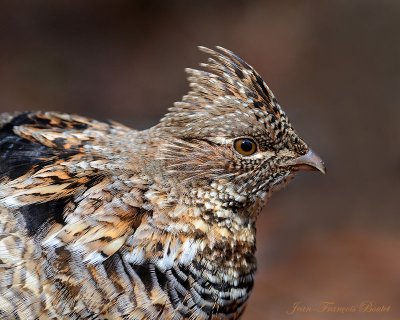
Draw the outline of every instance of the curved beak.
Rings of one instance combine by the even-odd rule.
[[[288,166],[293,166],[295,171],[301,171],[299,170],[308,171],[319,171],[324,174],[326,173],[326,168],[324,163],[320,157],[311,150],[309,150],[306,154],[292,160],[290,160],[283,165]]]

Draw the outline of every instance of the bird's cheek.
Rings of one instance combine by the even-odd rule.
[[[263,159],[262,157],[262,166],[264,170],[270,173],[273,173],[277,171],[279,167],[278,165],[277,167],[277,159],[278,161],[276,154],[271,152],[267,152],[264,155]]]

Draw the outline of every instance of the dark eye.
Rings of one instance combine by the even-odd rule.
[[[234,149],[239,153],[244,156],[249,156],[253,154],[257,151],[257,146],[255,142],[251,139],[247,138],[241,138],[234,141]]]

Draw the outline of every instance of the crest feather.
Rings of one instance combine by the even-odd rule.
[[[209,55],[207,62],[199,64],[204,70],[193,69],[189,68],[185,69],[188,76],[190,90],[180,101],[175,103],[173,107],[169,108],[169,112],[161,121],[161,126],[176,133],[180,131],[185,134],[194,133],[192,129],[193,124],[200,121],[204,124],[211,118],[235,113],[239,108],[244,109],[248,108],[260,117],[278,119],[282,122],[288,123],[288,119],[278,103],[274,95],[258,73],[247,63],[241,58],[234,53],[222,47],[216,47],[215,50],[200,46],[199,49]]]
[[[207,53],[210,56],[206,62],[199,65],[206,70],[200,70],[188,68],[185,70],[188,76],[190,91],[183,98],[181,102],[176,102],[174,106],[168,110],[171,112],[179,112],[189,108],[193,112],[199,111],[205,106],[218,103],[218,100],[229,98],[233,98],[240,103],[249,105],[249,107],[257,108],[267,113],[273,113],[279,118],[285,115],[278,103],[274,95],[258,73],[247,63],[241,58],[231,51],[218,46],[213,50],[205,47],[199,46],[200,51]]]

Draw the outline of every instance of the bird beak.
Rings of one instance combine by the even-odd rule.
[[[317,170],[324,174],[326,173],[326,169],[324,164],[321,158],[311,150],[309,150],[306,154],[294,159],[289,161],[285,163],[285,166],[293,166],[296,171],[301,171],[299,170],[308,171],[317,171]]]

